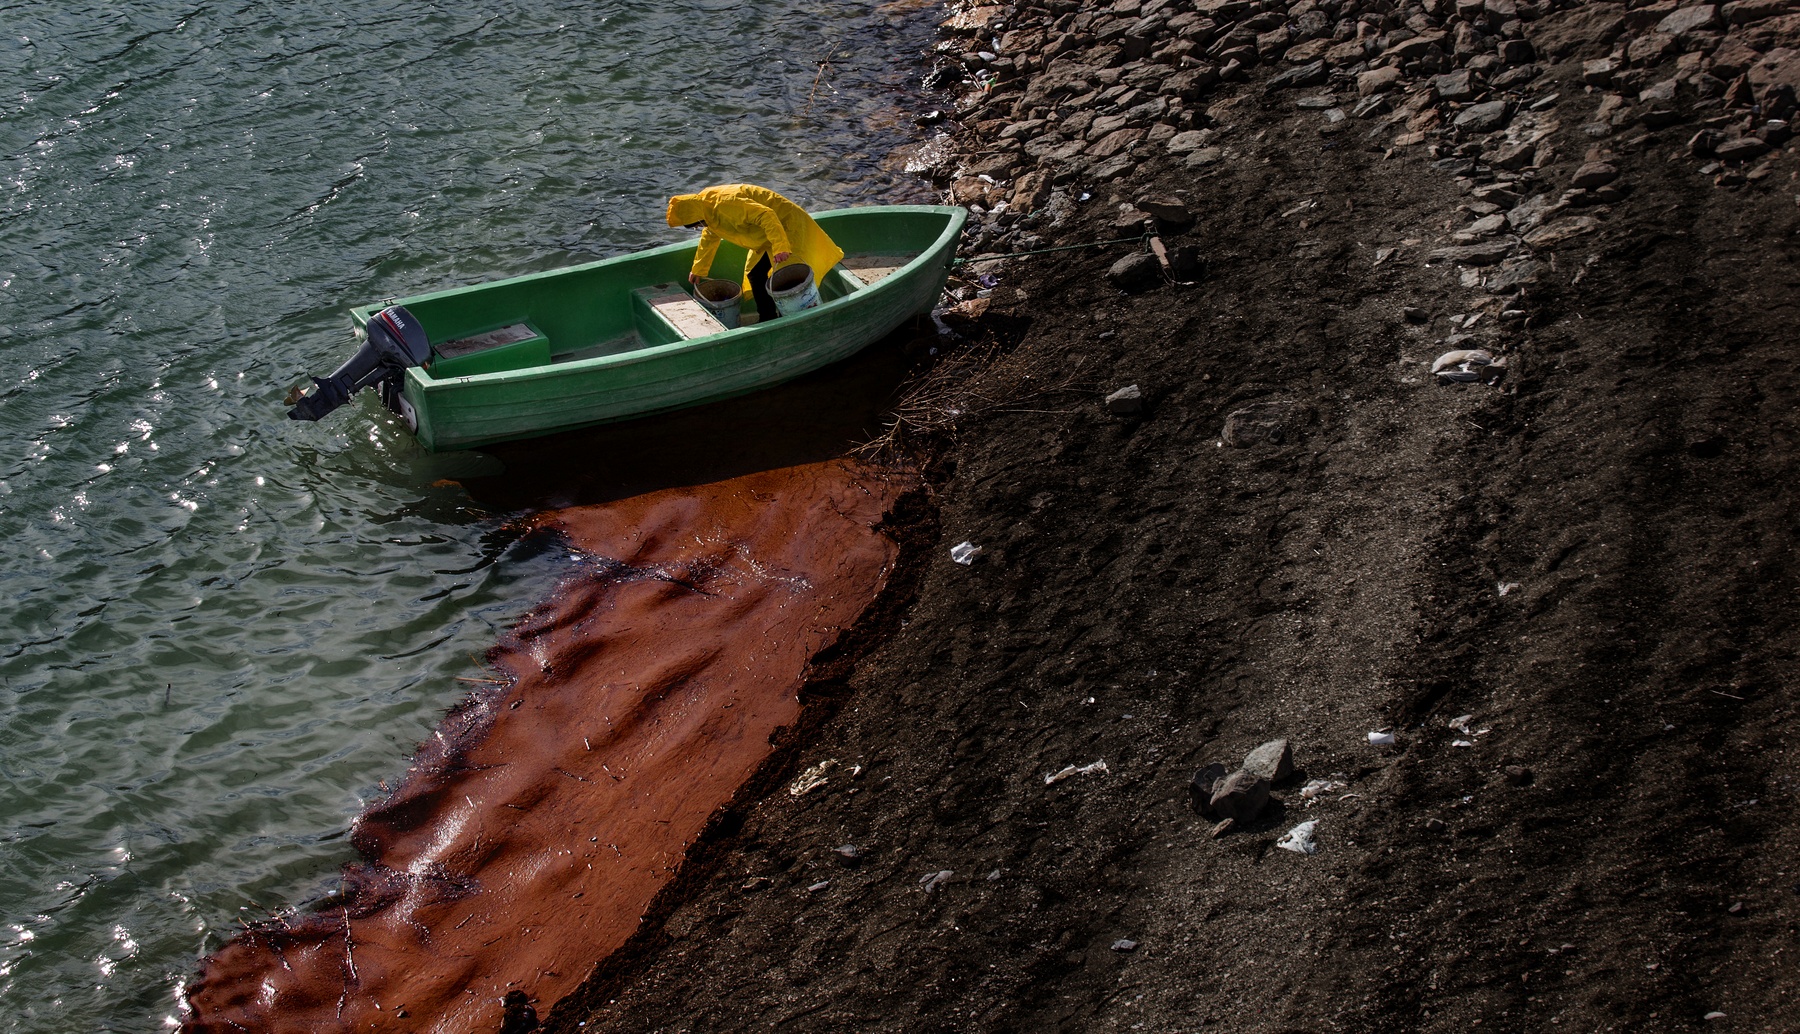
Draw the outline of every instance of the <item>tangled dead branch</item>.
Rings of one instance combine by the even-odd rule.
[[[1014,337],[977,318],[962,329],[962,339],[940,359],[908,384],[884,432],[852,449],[853,454],[868,462],[891,462],[914,457],[941,444],[954,441],[959,428],[972,417],[1006,413],[1052,411],[1067,404],[1071,395],[1087,386],[1085,362],[1053,372],[1037,370],[1013,351]]]

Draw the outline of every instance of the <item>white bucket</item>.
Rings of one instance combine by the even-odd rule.
[[[694,287],[694,297],[727,329],[740,327],[740,299],[742,292],[740,283],[721,279],[703,279]]]
[[[781,315],[792,315],[820,304],[820,297],[811,267],[804,263],[795,262],[773,272],[768,279],[769,292]]]

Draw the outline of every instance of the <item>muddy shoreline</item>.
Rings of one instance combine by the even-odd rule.
[[[1796,154],[1777,117],[1796,74],[1797,10],[1790,4],[1114,2],[1039,2],[952,8],[933,81],[949,90],[952,137],[933,173],[951,196],[978,209],[968,257],[1138,236],[1148,218],[1197,286],[1171,285],[1143,248],[1098,248],[965,266],[960,309],[981,356],[915,392],[900,444],[923,453],[940,527],[902,626],[856,668],[844,707],[792,761],[862,766],[861,782],[757,801],[632,958],[564,1004],[548,1030],[806,1030],[1788,1030],[1800,923],[1792,756],[1796,401]],[[1270,810],[1219,835],[1189,804],[1193,773],[1277,737],[1290,740],[1299,772],[1274,786]],[[1316,855],[1276,847],[1300,821],[1316,822]],[[967,568],[947,557],[965,539],[985,549]]]

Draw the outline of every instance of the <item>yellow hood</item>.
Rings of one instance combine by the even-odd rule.
[[[707,218],[709,207],[699,194],[675,195],[669,199],[666,219],[669,226],[674,227],[685,226]]]

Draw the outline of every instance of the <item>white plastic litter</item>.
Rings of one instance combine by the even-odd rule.
[[[968,565],[972,563],[975,558],[981,554],[983,548],[968,541],[965,541],[951,548],[950,555],[953,561],[959,564]]]
[[[1340,791],[1347,788],[1347,784],[1341,781],[1324,779],[1314,779],[1305,784],[1300,791],[1301,798],[1311,801],[1323,795]]]
[[[943,870],[926,874],[920,878],[919,882],[927,894],[932,892],[940,885],[948,881],[954,874],[954,870]]]
[[[1432,365],[1432,374],[1442,383],[1481,381],[1491,383],[1504,371],[1507,361],[1503,358],[1496,358],[1488,351],[1481,349],[1452,350],[1439,356]]]
[[[1395,744],[1396,740],[1394,734],[1389,732],[1376,732],[1372,731],[1367,734],[1367,739],[1369,744],[1375,746],[1390,746]]]
[[[1465,364],[1485,366],[1494,361],[1491,353],[1482,349],[1465,349],[1445,352],[1434,360],[1431,373],[1438,374]]]
[[[1070,765],[1055,773],[1045,776],[1046,785],[1053,784],[1076,775],[1082,775],[1096,773],[1106,774],[1109,770],[1104,759],[1082,766]]]
[[[802,772],[788,788],[790,795],[797,797],[816,789],[827,782],[826,774],[838,764],[835,760],[829,759],[820,762]]]
[[[1460,739],[1454,742],[1452,746],[1473,746],[1472,740],[1486,734],[1492,730],[1485,728],[1474,728],[1472,724],[1474,720],[1474,715],[1463,715],[1451,720],[1447,724],[1449,728],[1463,734],[1467,739]]]
[[[1314,835],[1317,825],[1316,821],[1307,821],[1292,828],[1276,845],[1279,848],[1310,856],[1318,851]]]

